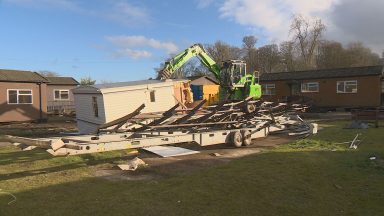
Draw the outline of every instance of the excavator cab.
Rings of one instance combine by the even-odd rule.
[[[223,66],[221,72],[221,79],[222,77],[221,83],[227,87],[229,87],[232,89],[237,88],[241,88],[245,86],[245,83],[242,78],[246,76],[246,65],[245,61],[239,60],[228,60],[223,62]]]

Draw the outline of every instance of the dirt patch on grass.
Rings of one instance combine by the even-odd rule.
[[[0,147],[5,146],[11,145],[11,143],[7,142],[0,142]]]
[[[248,146],[249,147],[236,148],[224,144],[208,146],[199,146],[195,144],[189,144],[177,145],[185,148],[200,151],[200,153],[196,154],[175,157],[163,158],[144,150],[139,150],[139,153],[127,159],[131,159],[137,156],[145,161],[148,165],[145,167],[141,167],[134,171],[122,171],[115,165],[111,165],[111,167],[104,167],[101,169],[95,171],[94,175],[112,181],[126,180],[130,181],[151,180],[165,178],[179,174],[186,174],[211,167],[227,163],[238,158],[253,154],[257,154],[266,149],[275,147],[275,146],[288,143],[293,141],[293,137],[279,136],[270,136],[266,138],[254,140],[252,145]]]
[[[77,127],[75,119],[71,117],[61,116],[50,116],[47,122],[40,123],[32,122],[16,122],[12,123],[0,124],[0,139],[2,135],[10,135],[28,137],[47,137],[64,135],[63,132],[73,132],[77,131]]]

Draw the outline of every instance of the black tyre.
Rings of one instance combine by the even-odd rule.
[[[248,104],[250,103],[246,104],[245,108],[244,108],[246,113],[251,113],[255,111],[256,110],[256,106],[253,104]]]
[[[251,132],[247,130],[243,130],[242,133],[243,142],[241,143],[245,146],[247,146],[251,145],[252,138],[251,136]]]
[[[232,132],[231,139],[231,141],[235,147],[241,147],[243,142],[243,140],[242,135],[240,131],[234,131],[236,132]]]

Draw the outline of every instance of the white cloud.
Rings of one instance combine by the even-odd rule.
[[[384,51],[384,28],[382,28],[384,21],[384,16],[382,15],[384,6],[384,1],[380,0],[367,0],[363,1],[355,0],[342,0],[327,14],[331,22],[331,24],[328,32],[328,36],[333,39],[344,42],[355,41],[359,41],[363,42],[367,45],[374,51],[380,54]]]
[[[52,9],[66,10],[78,13],[83,15],[97,17],[104,19],[106,19],[126,25],[139,25],[144,24],[150,22],[151,18],[149,13],[145,7],[131,4],[126,1],[120,0],[98,0],[94,2],[95,4],[89,4],[85,6],[78,2],[80,1],[70,0],[3,0],[4,3],[16,5],[26,7],[42,9]],[[98,8],[93,6],[98,2]]]
[[[133,50],[128,48],[125,48],[121,49],[114,51],[112,55],[116,58],[127,57],[134,59],[148,58],[152,56],[152,53],[149,52],[144,50]]]
[[[256,35],[260,37],[266,37],[271,41],[280,41],[289,39],[289,28],[293,14],[300,14],[311,18],[316,17],[321,18],[327,27],[326,38],[333,39],[345,43],[353,41],[362,41],[373,50],[380,53],[384,50],[384,42],[383,38],[384,32],[384,28],[379,27],[384,23],[384,17],[382,13],[384,6],[384,0],[367,0],[363,1],[357,0],[223,0],[219,8],[220,17],[231,20],[239,24],[253,29],[262,30],[262,35]]]
[[[107,40],[118,46],[131,48],[136,47],[149,47],[151,48],[164,50],[169,54],[174,53],[178,51],[178,49],[177,45],[172,42],[163,42],[152,38],[148,38],[144,36],[110,36],[106,38],[108,39]]]
[[[242,25],[258,28],[262,29],[267,37],[271,40],[286,40],[288,37],[289,28],[291,19],[294,14],[301,14],[305,16],[321,16],[326,11],[330,9],[338,0],[225,0],[219,9],[222,18],[228,18]]]
[[[134,59],[147,58],[152,57],[152,53],[160,50],[164,51],[168,54],[177,53],[178,49],[177,45],[172,42],[165,42],[151,38],[148,38],[144,36],[139,35],[127,36],[121,35],[123,36],[109,36],[105,38],[115,46],[115,50],[112,52],[114,57],[118,58],[125,57],[129,57]]]
[[[21,6],[39,8],[55,8],[59,9],[77,11],[81,10],[81,9],[77,3],[73,1],[69,0],[3,0],[4,3],[13,4]]]
[[[196,0],[197,4],[197,6],[199,9],[203,9],[209,7],[211,4],[215,2],[215,0]]]
[[[114,1],[110,9],[100,14],[103,16],[107,18],[108,19],[129,25],[141,24],[150,22],[150,16],[147,10],[143,7],[136,6],[124,1]]]

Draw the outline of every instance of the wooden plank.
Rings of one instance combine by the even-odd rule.
[[[238,123],[238,121],[228,121],[224,122],[219,122],[201,123],[197,123],[185,124],[167,125],[163,125],[153,126],[149,127],[154,129],[157,128],[169,128],[186,127],[203,126],[221,125],[224,124],[231,124]]]
[[[21,137],[6,135],[6,139],[13,143],[20,143],[31,146],[36,146],[42,148],[49,149],[53,148],[52,149],[56,150],[60,148],[66,144],[60,139],[56,139],[48,140],[37,139]]]
[[[206,101],[205,99],[203,100],[195,107],[184,116],[178,119],[171,124],[178,124],[182,123],[186,121],[191,117],[203,106]]]
[[[127,115],[112,121],[104,124],[100,126],[99,126],[98,130],[110,127],[112,126],[121,124],[122,122],[126,123],[125,122],[137,115],[141,112],[141,110],[145,108],[145,104],[143,104],[134,111],[128,114]]]
[[[192,120],[189,122],[187,123],[200,123],[205,122],[214,115],[224,106],[225,102],[226,101],[223,101],[221,102],[216,106],[214,110],[207,114],[200,117],[196,119]]]
[[[185,110],[189,109],[177,98],[174,94],[173,96],[180,106]]]
[[[175,111],[179,106],[179,104],[177,104],[165,112],[163,113],[163,117],[160,118],[155,120],[148,124],[140,128],[133,130],[136,131],[142,131],[147,129],[151,126],[157,125],[160,124],[171,117],[172,117],[175,112]]]

